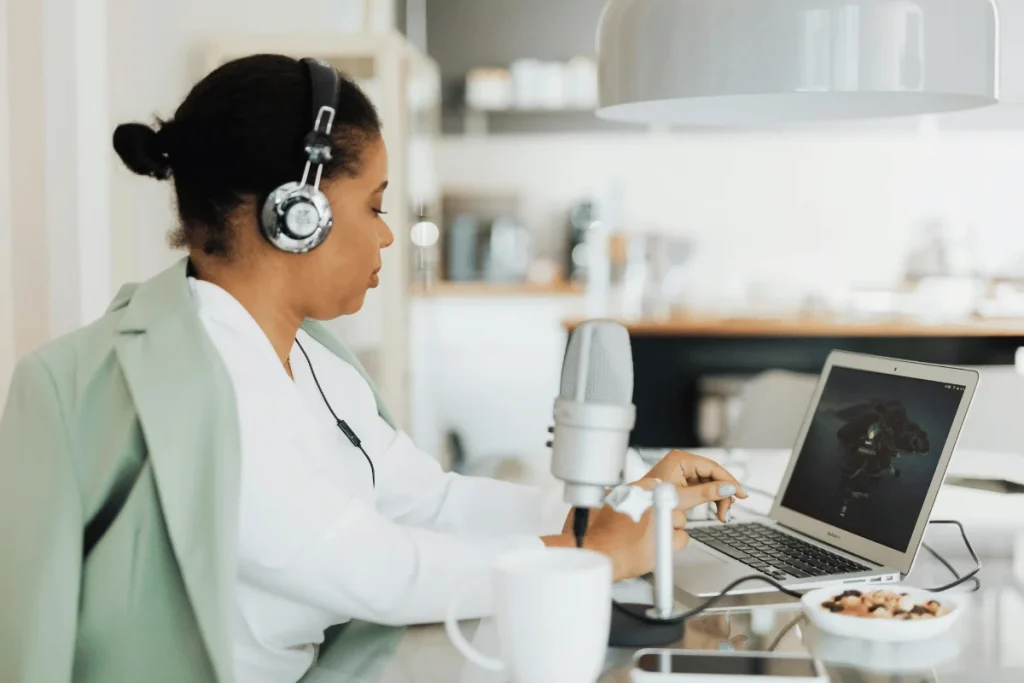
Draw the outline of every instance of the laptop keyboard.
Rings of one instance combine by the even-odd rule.
[[[779,580],[791,577],[802,579],[812,577],[823,577],[863,571],[868,571],[867,567],[764,525],[755,523],[747,523],[695,528],[689,531],[690,537],[747,565],[763,574]]]

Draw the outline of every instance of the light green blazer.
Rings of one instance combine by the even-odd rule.
[[[240,452],[232,384],[195,311],[186,280],[187,258],[182,260],[146,283],[124,287],[102,319],[25,357],[15,371],[0,428],[0,682],[34,683],[144,681],[148,683],[232,682],[232,635]],[[317,322],[306,322],[304,330],[366,376],[354,356]],[[380,415],[392,422],[378,395]]]

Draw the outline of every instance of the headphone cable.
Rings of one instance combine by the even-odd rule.
[[[322,388],[319,382],[309,356],[297,338],[295,342],[305,359],[317,388],[326,406],[335,420],[338,427],[353,446],[359,449],[369,465],[371,473],[371,481],[375,488],[375,468],[371,459],[363,447],[359,438],[349,425],[336,414],[328,401]]]

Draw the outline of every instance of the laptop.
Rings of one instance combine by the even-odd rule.
[[[808,590],[837,583],[890,583],[899,581],[911,570],[948,465],[978,383],[978,373],[973,371],[836,351],[827,360],[768,518],[748,522],[688,524],[691,544],[675,556],[676,589],[697,597],[715,595],[735,579],[756,574],[769,576],[790,589]],[[758,593],[776,590],[767,584],[753,582],[737,587],[731,594]]]

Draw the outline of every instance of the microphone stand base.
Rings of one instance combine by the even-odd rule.
[[[610,647],[651,647],[675,644],[682,640],[685,622],[667,622],[659,624],[652,624],[636,616],[631,615],[616,607],[612,607],[609,643]],[[636,614],[645,615],[652,606],[647,604],[625,603],[619,606]]]

